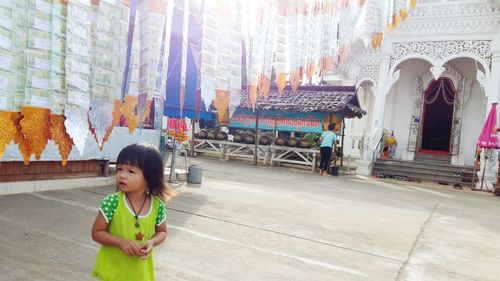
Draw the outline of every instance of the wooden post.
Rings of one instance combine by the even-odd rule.
[[[189,155],[190,157],[194,157],[194,152],[195,140],[194,142],[195,134],[195,122],[199,121],[197,119],[193,119],[193,121],[191,123],[191,130],[192,134],[190,142],[190,148]]]
[[[256,111],[255,126],[255,148],[254,155],[254,165],[257,166],[258,162],[257,153],[258,155],[258,151],[259,133],[258,125],[259,123],[259,110],[257,107]]]
[[[343,161],[344,143],[345,127],[345,120],[344,115],[342,119],[342,123],[341,140],[341,152],[342,156],[340,158],[340,167],[343,167]]]

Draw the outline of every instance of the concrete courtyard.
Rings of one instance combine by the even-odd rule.
[[[225,162],[196,158],[191,160],[203,166],[203,181],[201,185],[183,183],[175,187],[180,194],[167,205],[168,238],[164,244],[155,249],[157,280],[434,280],[500,280],[500,198],[486,192],[458,191],[449,186],[392,181],[356,176],[322,177],[310,172],[281,168],[257,167],[236,162]],[[104,195],[114,191],[114,186],[0,195],[0,280],[92,280],[90,275],[99,245],[91,240],[90,230],[98,209],[98,203]]]

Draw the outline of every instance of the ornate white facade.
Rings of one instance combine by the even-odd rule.
[[[474,161],[475,144],[492,102],[500,102],[500,1],[492,0],[419,0],[416,8],[410,11],[408,18],[394,30],[387,34],[380,49],[374,51],[364,47],[361,41],[352,48],[356,52],[351,62],[343,68],[344,84],[356,84],[359,88],[358,93],[361,105],[368,113],[362,120],[346,120],[345,154],[361,158],[357,161],[359,174],[370,174],[375,150],[384,130],[394,131],[398,142],[396,153],[398,159],[411,160],[422,146],[421,124],[423,109],[422,95],[431,82],[443,78],[450,80],[456,92],[453,107],[453,116],[450,138],[450,146],[451,164],[472,166]]]

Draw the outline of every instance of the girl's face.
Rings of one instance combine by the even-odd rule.
[[[135,166],[125,165],[126,164],[117,165],[116,183],[119,189],[124,192],[146,192],[148,184],[145,178],[141,169]]]

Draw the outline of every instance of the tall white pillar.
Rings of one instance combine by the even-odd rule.
[[[356,173],[362,175],[371,175],[373,165],[372,161],[376,146],[382,135],[385,104],[386,97],[388,90],[387,83],[390,64],[390,59],[389,55],[384,55],[380,62],[379,75],[377,85],[378,86],[372,90],[375,94],[375,99],[373,108],[372,123],[368,125],[370,129],[365,135],[363,145],[361,159],[356,162],[358,168],[357,169]],[[380,149],[380,143],[376,150]]]
[[[487,106],[486,114],[488,114],[491,108],[491,104],[500,100],[500,38],[493,41],[491,68],[491,74],[485,86],[485,93],[488,101],[486,106]],[[481,188],[493,191],[497,182],[498,166],[498,152],[493,150],[482,150],[481,157],[481,168],[478,174],[479,181],[476,185],[476,188]],[[499,126],[498,119],[497,121],[497,127]],[[499,109],[497,104],[497,111]],[[496,35],[500,35],[500,31],[499,33]]]
[[[379,141],[382,135],[384,118],[385,105],[386,101],[386,97],[390,88],[388,85],[388,79],[390,63],[390,59],[389,56],[384,56],[381,61],[379,74],[378,85],[375,94],[374,112],[371,126],[372,134],[372,149],[375,149],[375,147]]]
[[[489,104],[490,105],[492,104],[491,103],[500,101],[500,50],[496,50],[498,51],[492,53],[492,61],[491,74],[488,82],[487,83],[485,91],[488,98]]]

